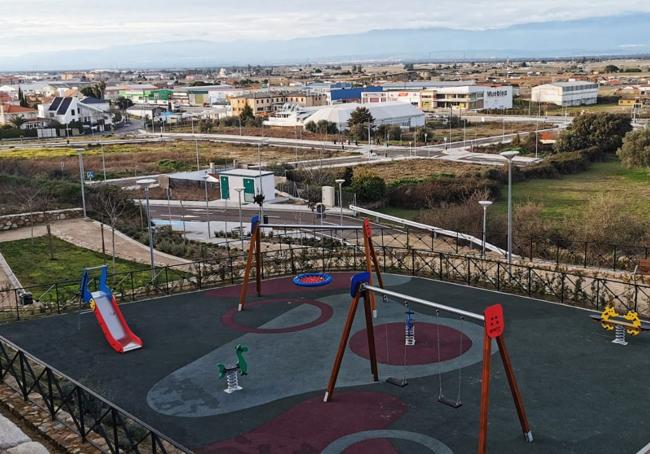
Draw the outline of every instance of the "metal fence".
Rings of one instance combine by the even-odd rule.
[[[385,243],[375,245],[379,260],[384,271],[432,278],[521,295],[532,296],[573,305],[597,309],[611,301],[650,318],[650,281],[640,276],[619,279],[571,270],[562,267],[520,263],[509,265],[504,260],[394,245]],[[241,253],[218,259],[193,262],[187,265],[157,267],[154,280],[150,269],[137,270],[111,275],[109,283],[117,300],[127,302],[233,284],[242,281],[245,258]],[[337,233],[315,236],[305,239],[297,239],[289,233],[286,237],[278,234],[266,237],[264,243],[262,274],[264,278],[289,275],[312,270],[330,271],[363,269],[364,253],[357,232],[349,232],[347,237],[339,237]],[[79,295],[79,281],[66,281],[49,285],[0,291],[0,299],[11,302],[0,309],[0,320],[4,322],[81,310]],[[21,304],[21,292],[30,291],[36,302],[30,305]],[[324,230],[336,228],[324,226]]]
[[[80,435],[82,441],[88,443],[105,452],[116,453],[164,453],[191,452],[189,449],[176,442],[96,393],[33,356],[10,341],[0,336],[0,379],[19,392],[25,401],[29,401],[47,411],[52,420],[56,420]]]

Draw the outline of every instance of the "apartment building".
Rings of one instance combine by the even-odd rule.
[[[232,109],[232,114],[236,116],[242,113],[246,105],[249,105],[255,115],[267,116],[277,111],[281,110],[286,103],[293,104],[303,107],[309,107],[322,106],[327,104],[327,95],[320,93],[283,93],[260,92],[231,97],[230,102]]]

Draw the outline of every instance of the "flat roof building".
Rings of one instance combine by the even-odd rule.
[[[389,125],[396,125],[407,128],[418,127],[424,126],[425,122],[425,115],[419,108],[408,103],[396,102],[387,102],[371,104],[349,103],[329,106],[318,109],[311,115],[304,120],[304,124],[311,121],[317,123],[322,120],[326,120],[335,124],[339,130],[346,130],[348,127],[348,121],[353,111],[359,107],[368,109],[373,117],[375,126],[384,124]]]
[[[598,84],[587,81],[567,81],[563,82],[556,82],[540,85],[532,88],[531,93],[531,102],[554,104],[560,106],[570,106],[596,104],[598,93]]]

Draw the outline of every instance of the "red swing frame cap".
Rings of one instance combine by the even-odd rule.
[[[505,326],[502,306],[500,304],[496,304],[486,308],[484,311],[485,325],[485,331],[488,337],[492,339],[500,336],[503,334]]]

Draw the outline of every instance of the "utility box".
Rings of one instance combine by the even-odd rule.
[[[322,186],[322,202],[326,207],[331,208],[335,206],[335,188],[331,186]]]
[[[252,203],[256,194],[263,194],[265,203],[275,200],[275,178],[273,172],[248,169],[234,169],[218,173],[222,200],[238,202],[239,195],[236,189],[241,188],[242,203]]]
[[[24,291],[19,294],[20,301],[22,305],[29,305],[33,304],[33,296],[31,292]]]

